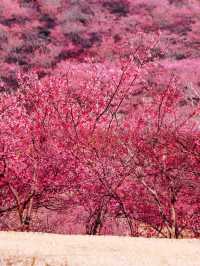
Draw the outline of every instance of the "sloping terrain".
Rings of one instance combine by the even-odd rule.
[[[150,61],[157,62],[161,62],[167,67],[173,62],[177,62],[177,66],[171,70],[175,71],[176,67],[182,70],[181,77],[187,75],[188,71],[183,69],[183,65],[190,65],[191,72],[198,71],[200,53],[198,48],[200,44],[200,5],[198,0],[165,0],[161,1],[153,0],[137,0],[133,1],[121,0],[89,0],[91,1],[79,0],[75,1],[69,0],[50,0],[46,1],[42,0],[29,1],[21,0],[2,0],[0,4],[0,76],[1,80],[0,85],[1,91],[18,87],[17,76],[18,71],[30,71],[35,70],[40,77],[51,74],[54,69],[60,68],[60,64],[69,60],[77,60],[80,62],[92,57],[95,61],[113,60],[120,55],[126,56],[134,52],[139,43],[145,48],[149,43],[150,39],[160,32],[160,36],[158,45],[150,51]],[[193,76],[189,80],[199,86],[199,79],[193,81]],[[198,68],[193,66],[198,64]]]
[[[200,260],[200,240],[177,240],[155,239],[149,239],[137,238],[100,236],[96,237],[92,236],[69,236],[49,234],[30,233],[0,232],[0,265],[3,266],[19,265],[34,266],[53,265],[57,266],[61,265],[70,266],[150,266],[199,266]]]

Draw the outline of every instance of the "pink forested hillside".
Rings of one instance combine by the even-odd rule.
[[[1,90],[17,87],[16,72],[21,71],[26,72],[34,69],[40,77],[51,73],[61,64],[69,60],[73,60],[81,62],[85,61],[89,57],[98,62],[104,62],[104,60],[109,60],[113,61],[121,55],[126,57],[134,52],[139,45],[142,50],[150,46],[150,40],[159,34],[159,39],[157,45],[148,51],[148,61],[159,63],[172,70],[181,69],[181,73],[177,73],[183,77],[190,72],[198,71],[199,66],[200,44],[200,6],[198,0],[164,0],[160,1],[154,0],[134,0],[130,1],[124,0],[91,0],[87,1],[83,0],[78,1],[62,0],[37,0],[33,1],[19,0],[2,0],[0,4],[0,43],[1,77],[2,81]],[[190,77],[196,86],[199,86],[199,78]]]

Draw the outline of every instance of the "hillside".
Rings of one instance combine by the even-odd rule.
[[[153,38],[158,44],[150,49],[149,61],[159,63],[171,72],[177,72],[185,84],[192,83],[195,87],[200,85],[197,75],[199,70],[200,58],[199,48],[200,44],[200,5],[198,0],[136,0],[132,1],[124,0],[88,0],[47,1],[41,0],[29,1],[21,0],[2,0],[0,4],[0,63],[1,90],[16,89],[18,85],[17,72],[29,72],[33,70],[37,72],[40,78],[50,74],[57,69],[62,70],[63,63],[73,60],[83,62],[91,58],[98,63],[107,60],[115,61],[119,56],[126,57],[133,53],[139,44],[142,49],[147,49]],[[159,33],[159,40],[156,39]]]

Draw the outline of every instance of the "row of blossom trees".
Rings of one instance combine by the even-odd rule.
[[[20,87],[16,92],[0,95],[0,202],[1,228],[16,230],[35,230],[33,215],[40,209],[44,208],[55,213],[82,208],[74,219],[74,223],[82,223],[87,234],[112,234],[114,225],[120,220],[128,229],[131,236],[146,235],[179,238],[187,235],[199,237],[200,231],[200,167],[199,156],[200,152],[199,131],[199,105],[188,102],[185,106],[181,107],[184,96],[177,86],[177,82],[173,76],[164,86],[145,86],[144,75],[153,65],[140,58],[135,64],[136,55],[128,60],[122,60],[115,64],[72,64],[62,74],[38,80],[36,75],[26,76],[19,76]],[[15,213],[14,222],[10,220],[11,214]]]

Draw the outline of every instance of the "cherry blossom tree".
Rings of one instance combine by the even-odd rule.
[[[199,230],[199,169],[199,104],[186,99],[187,105],[182,105],[185,95],[179,88],[178,80],[173,75],[168,82],[161,67],[156,82],[146,81],[145,77],[160,67],[148,59],[152,56],[145,50],[137,49],[133,55],[127,59],[122,58],[114,63],[101,64],[92,62],[80,64],[65,64],[62,72],[39,80],[36,74],[18,76],[19,89],[15,92],[2,94],[0,105],[1,142],[0,147],[0,175],[1,179],[0,212],[3,218],[12,213],[17,214],[12,222],[8,221],[8,227],[17,230],[34,230],[34,222],[33,215],[42,207],[55,213],[82,208],[83,214],[79,214],[73,219],[82,223],[87,234],[102,234],[112,230],[114,220],[123,219],[131,236],[142,235],[141,226],[146,225],[147,236],[158,236],[178,238],[184,236],[187,229],[191,235],[199,236]],[[150,50],[158,41],[152,41]]]

